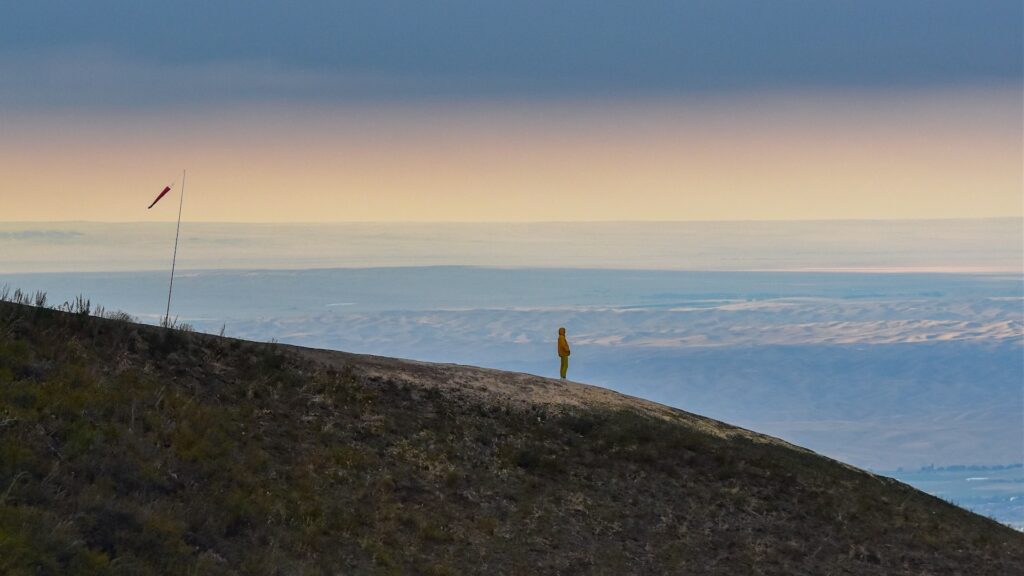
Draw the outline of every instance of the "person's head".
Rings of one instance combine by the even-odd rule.
[[[566,332],[566,330],[564,327],[560,327],[558,331],[558,332],[560,336],[564,336]]]

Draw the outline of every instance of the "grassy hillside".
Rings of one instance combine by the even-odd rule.
[[[1005,574],[1024,573],[1024,535],[910,488],[773,439],[687,413],[588,386],[478,368],[429,364],[242,341],[0,302],[0,574]]]

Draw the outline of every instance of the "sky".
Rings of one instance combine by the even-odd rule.
[[[1022,211],[1022,7],[1018,1],[789,1],[770,4],[753,0],[617,2],[273,2],[0,2],[0,221],[167,221],[177,216],[172,201],[144,210],[157,192],[187,168],[185,219],[217,222],[713,220],[878,219],[1021,217]]]
[[[241,270],[459,266],[638,270],[741,271],[1016,275],[1024,274],[1024,222],[1019,217],[997,219],[691,222],[443,222],[246,223],[183,222],[179,246],[174,248],[175,222],[109,223],[85,222],[0,222],[0,284],[32,288],[9,275],[36,273],[166,271],[173,253],[179,270]]]

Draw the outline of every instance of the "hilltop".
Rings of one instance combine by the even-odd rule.
[[[1024,535],[890,479],[880,477],[764,435],[604,389],[522,374],[245,341],[43,308],[0,302],[0,574],[29,574],[1007,574],[1024,572]]]

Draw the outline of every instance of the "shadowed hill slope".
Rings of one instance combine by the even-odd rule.
[[[1007,574],[1024,572],[1024,535],[889,479],[876,476],[769,437],[603,389],[521,374],[248,342],[0,302],[0,574]]]

